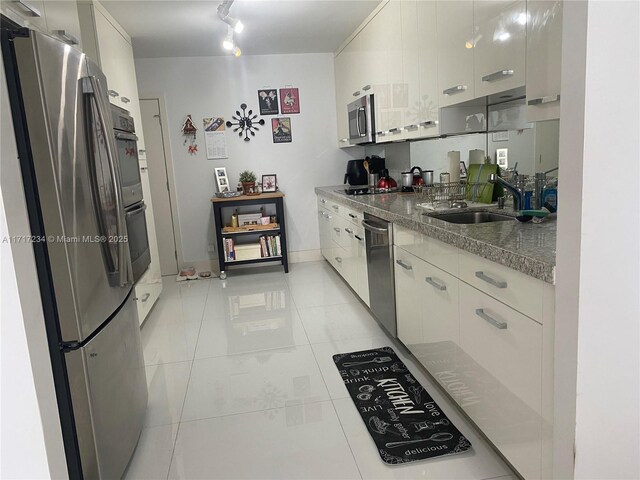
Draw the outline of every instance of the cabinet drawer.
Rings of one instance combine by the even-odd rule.
[[[352,225],[341,217],[335,214],[330,214],[331,218],[331,237],[334,242],[339,246],[343,248],[350,248],[350,234],[352,234],[354,226]]]
[[[466,362],[465,369],[473,383],[472,387],[478,400],[462,407],[525,478],[540,478],[541,438],[542,326],[527,317],[463,282],[460,282],[460,345]]]
[[[348,207],[342,207],[343,211],[342,214],[345,219],[349,222],[357,226],[360,226],[362,221],[364,217],[362,212],[359,212]]]
[[[394,224],[394,244],[400,247],[410,253],[438,267],[455,276],[458,276],[458,255],[459,249],[453,246],[427,236],[418,232],[398,226]]]
[[[326,208],[333,213],[337,215],[343,216],[344,214],[344,209],[345,207],[330,200],[327,200]]]
[[[542,324],[543,290],[543,282],[534,278],[473,254],[461,251],[459,257],[460,279],[468,283],[530,317]]]
[[[396,302],[397,332],[400,340],[413,352],[422,342],[422,303],[420,299],[421,280],[423,276],[425,262],[411,254],[394,245],[394,271]]]
[[[327,209],[329,209],[329,201],[325,198],[321,196],[318,196],[317,198],[317,202],[318,206]]]
[[[430,345],[451,342],[457,345],[459,341],[459,279],[430,264],[425,262],[420,280],[421,284],[421,290],[420,301],[423,314],[423,344]]]

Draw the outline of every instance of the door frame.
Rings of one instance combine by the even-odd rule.
[[[177,195],[172,152],[170,142],[170,133],[168,127],[168,116],[166,106],[166,102],[164,94],[158,93],[149,93],[140,97],[140,101],[145,100],[158,100],[160,115],[160,124],[163,141],[163,146],[165,157],[165,161],[170,200],[170,206],[177,259],[177,269],[179,274],[181,266],[184,264],[180,227],[177,204]]]

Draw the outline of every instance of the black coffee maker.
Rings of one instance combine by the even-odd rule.
[[[365,169],[363,164],[365,159],[359,159],[357,160],[348,160],[347,167],[344,179],[344,183],[348,183],[353,186],[356,185],[360,186],[367,185],[368,181],[367,171]]]

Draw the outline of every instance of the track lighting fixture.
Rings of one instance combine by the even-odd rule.
[[[227,29],[227,33],[223,42],[223,49],[230,51],[237,57],[241,56],[241,51],[239,47],[235,45],[234,38],[234,33],[241,33],[244,29],[244,24],[239,19],[235,18],[230,15],[230,8],[234,1],[235,0],[224,0],[217,8],[218,18],[228,25]]]
[[[222,45],[224,49],[229,51],[233,50],[235,46],[233,36],[233,30],[229,25],[227,28],[227,33],[223,41]]]

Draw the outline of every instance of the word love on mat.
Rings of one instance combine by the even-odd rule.
[[[388,464],[401,464],[441,456],[462,453],[472,448],[471,444],[450,421],[390,347],[384,347],[377,349],[334,355],[333,359],[348,391],[378,449],[381,459]]]

